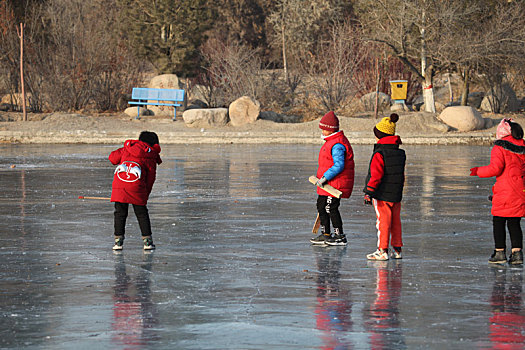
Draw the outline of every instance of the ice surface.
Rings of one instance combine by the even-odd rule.
[[[373,146],[354,146],[357,173],[353,196],[340,205],[349,247],[312,247],[308,241],[315,216],[315,190],[307,178],[315,173],[318,145],[200,145],[163,147],[163,157],[149,205],[157,251],[143,254],[137,222],[131,209],[123,253],[111,252],[113,209],[109,202],[76,199],[80,196],[110,196],[113,168],[106,156],[117,146],[97,145],[0,145],[0,348],[155,349],[381,349],[428,348],[443,349],[496,348],[510,344],[514,348],[523,348],[525,340],[522,267],[489,266],[487,260],[493,248],[490,203],[487,199],[494,180],[468,177],[470,167],[489,163],[490,146],[406,146],[408,161],[402,216],[404,235],[404,260],[381,263],[367,262],[365,257],[376,245],[375,216],[371,207],[362,205],[362,188]]]

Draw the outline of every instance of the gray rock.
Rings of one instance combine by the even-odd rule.
[[[203,101],[199,99],[195,99],[194,101],[193,99],[190,103],[186,108],[187,109],[201,109],[208,108],[208,105]]]
[[[299,116],[287,115],[277,113],[273,111],[261,111],[259,117],[259,119],[265,120],[269,120],[278,123],[296,123],[301,121],[301,117]]]
[[[363,95],[360,100],[364,111],[375,111],[376,95],[376,91]],[[387,110],[390,108],[391,100],[390,96],[382,92],[379,92],[378,103],[378,110]]]
[[[186,125],[190,127],[214,127],[223,126],[227,124],[229,120],[228,117],[228,109],[224,108],[212,108],[208,109],[191,109],[184,111],[183,115],[183,119]]]
[[[233,126],[238,126],[255,122],[259,116],[260,112],[260,104],[258,101],[251,98],[247,96],[243,96],[230,104],[228,111],[230,121]]]
[[[125,114],[131,117],[136,117],[137,115],[137,106],[133,106],[126,108],[124,111]],[[146,116],[154,114],[149,110],[143,107],[138,107],[139,109],[139,116]]]

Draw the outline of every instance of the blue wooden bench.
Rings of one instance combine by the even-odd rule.
[[[169,89],[147,88],[132,88],[132,101],[127,102],[133,105],[137,105],[137,115],[136,119],[140,119],[140,106],[146,106],[150,105],[159,106],[170,106],[174,107],[174,121],[176,118],[176,107],[182,106],[185,96],[185,91],[178,89]]]

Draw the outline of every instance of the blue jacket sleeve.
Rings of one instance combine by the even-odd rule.
[[[344,170],[345,162],[345,155],[346,149],[343,144],[337,143],[332,148],[331,152],[334,163],[334,165],[327,170],[323,175],[327,180],[331,180]]]

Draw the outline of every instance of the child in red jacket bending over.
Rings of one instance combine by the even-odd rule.
[[[522,246],[523,242],[523,236],[520,224],[521,217],[525,216],[525,187],[524,183],[525,169],[525,143],[523,139],[524,133],[522,127],[510,119],[503,119],[497,127],[496,140],[492,149],[490,164],[482,167],[475,167],[471,169],[470,176],[489,177],[496,176],[496,182],[492,189],[493,193],[492,199],[493,233],[495,244],[495,250],[490,258],[489,263],[506,263],[506,239],[505,224],[507,224],[512,246],[511,253],[508,263],[513,264],[523,264]]]
[[[399,148],[401,141],[400,137],[395,135],[395,127],[399,117],[396,113],[384,118],[373,128],[377,141],[375,145],[364,190],[364,202],[374,206],[377,218],[378,239],[377,250],[373,253],[367,255],[368,260],[389,260],[388,252],[389,240],[393,248],[391,257],[397,259],[401,259],[402,239],[402,229],[400,215],[402,195],[404,184],[404,171],[406,160],[405,151]]]
[[[156,172],[157,164],[161,164],[159,140],[156,133],[147,131],[142,131],[138,140],[129,140],[125,141],[124,146],[114,151],[109,155],[109,159],[113,165],[118,165],[114,172],[114,178],[112,186],[111,202],[115,202],[114,221],[114,227],[115,243],[112,250],[122,250],[125,236],[125,226],[128,213],[129,204],[132,204],[140,227],[144,244],[143,250],[151,250],[155,249],[152,238],[151,225],[148,210],[146,206],[148,198],[156,178]]]

